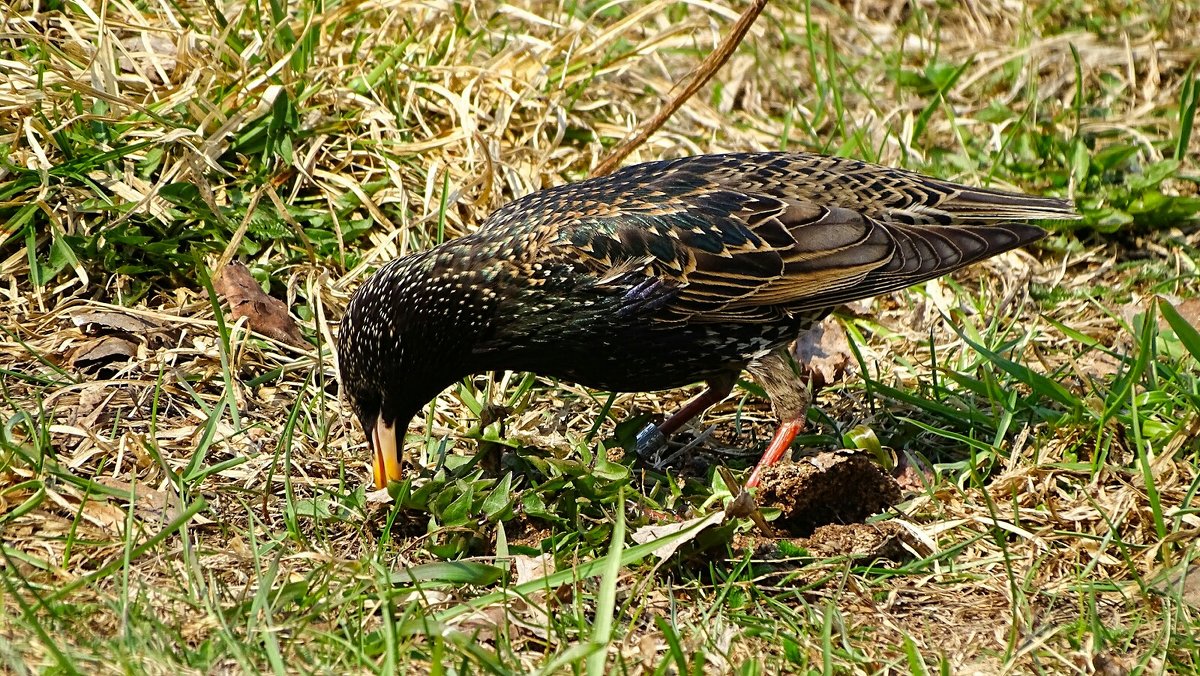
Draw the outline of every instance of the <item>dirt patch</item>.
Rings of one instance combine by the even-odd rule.
[[[889,476],[866,454],[846,451],[822,453],[794,463],[783,462],[769,468],[762,474],[757,502],[761,507],[778,508],[783,514],[772,525],[792,535],[812,536],[819,527],[829,524],[855,524],[898,503],[901,498],[901,489],[895,480]]]
[[[907,535],[905,529],[896,522],[886,521],[872,524],[829,524],[817,528],[810,537],[781,540],[766,538],[754,533],[743,535],[737,544],[742,547],[753,549],[755,558],[766,561],[796,560],[794,556],[787,554],[781,548],[782,541],[789,543],[795,548],[804,549],[808,556],[819,558],[848,557],[856,559],[876,560],[880,559],[896,562],[901,562],[911,559],[912,555],[905,545]]]
[[[824,557],[845,556],[901,561],[911,557],[904,546],[905,530],[900,524],[890,521],[873,524],[830,524],[817,528],[811,537],[794,540],[795,544],[808,550],[811,554]]]

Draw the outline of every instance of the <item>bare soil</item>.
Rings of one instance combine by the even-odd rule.
[[[793,536],[815,536],[821,526],[855,524],[900,502],[902,491],[896,481],[882,470],[867,454],[849,451],[822,452],[796,462],[781,462],[763,471],[758,502],[760,507],[778,508],[783,514],[772,525]]]

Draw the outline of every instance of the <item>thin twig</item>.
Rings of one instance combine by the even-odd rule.
[[[663,107],[653,117],[642,124],[635,135],[620,145],[601,161],[591,173],[592,178],[610,173],[635,149],[643,143],[658,129],[721,68],[734,52],[748,31],[767,4],[767,0],[753,0],[752,4],[741,14],[730,33],[704,61],[690,75],[682,90]]]

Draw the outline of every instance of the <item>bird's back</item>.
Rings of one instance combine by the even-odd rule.
[[[797,332],[837,304],[904,288],[1038,239],[1044,231],[1024,221],[1075,218],[1071,204],[1062,200],[970,187],[854,160],[798,153],[751,153],[701,156],[636,165],[603,177],[542,191],[505,205],[464,246],[496,264],[488,276],[502,289],[495,340],[484,349],[516,359],[508,367],[534,370],[543,359],[555,374],[611,389],[651,389],[642,377],[624,379],[621,353],[630,353],[626,371],[679,371],[684,380],[706,363],[743,362],[795,336]]]

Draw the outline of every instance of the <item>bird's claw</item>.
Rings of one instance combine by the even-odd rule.
[[[703,443],[711,434],[715,428],[710,427],[685,443],[672,442],[659,426],[653,424],[649,424],[637,434],[635,450],[642,463],[650,468],[661,471],[670,466],[683,456]]]

